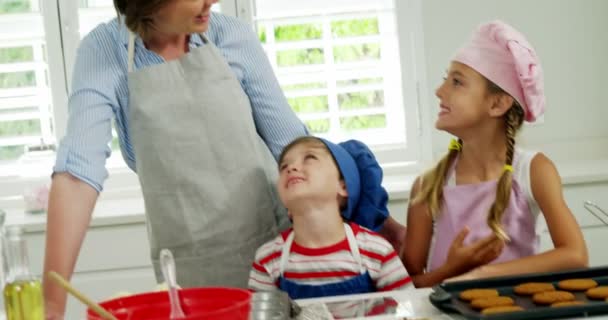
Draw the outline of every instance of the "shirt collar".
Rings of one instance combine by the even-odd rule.
[[[119,31],[119,37],[126,49],[128,47],[129,37],[129,31],[124,22],[118,25]],[[195,33],[190,36],[189,44],[190,48],[198,47],[204,44],[203,40],[200,34]],[[143,42],[139,36],[135,36],[135,47],[144,47]],[[121,17],[121,20],[124,21],[124,17]]]

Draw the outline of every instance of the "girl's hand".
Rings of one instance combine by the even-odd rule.
[[[450,248],[446,262],[448,266],[455,271],[454,274],[461,274],[470,270],[489,263],[497,258],[501,253],[505,243],[493,234],[487,237],[481,239],[467,246],[463,244],[464,240],[469,232],[468,227],[464,227],[454,239]]]

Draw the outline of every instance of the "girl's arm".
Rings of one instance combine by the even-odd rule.
[[[425,270],[429,253],[433,230],[433,221],[431,213],[426,203],[412,204],[411,199],[414,199],[419,189],[419,177],[414,183],[411,193],[407,216],[407,231],[401,256],[404,264],[413,282],[416,287],[428,287],[439,283],[448,278],[456,276],[468,271],[477,266],[488,263],[498,257],[502,249],[502,243],[493,235],[479,240],[468,246],[464,246],[463,242],[468,232],[467,227],[460,231],[453,241],[445,264],[429,273]]]
[[[498,264],[484,266],[456,280],[499,276],[506,275],[521,274],[524,269],[526,273],[543,272],[549,272],[568,269],[583,268],[588,266],[588,254],[586,245],[578,223],[565,202],[563,196],[561,179],[552,161],[542,154],[537,154],[531,162],[530,174],[532,193],[544,216],[554,245],[554,249],[535,255]]]

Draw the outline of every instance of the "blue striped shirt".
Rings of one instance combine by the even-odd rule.
[[[102,190],[104,181],[109,175],[104,165],[111,152],[109,144],[112,138],[111,131],[111,122],[114,117],[123,157],[130,168],[135,171],[135,156],[129,133],[129,94],[127,82],[127,65],[128,29],[114,19],[106,23],[100,24],[83,39],[79,47],[74,67],[71,92],[69,98],[68,110],[69,114],[66,135],[62,139],[58,148],[54,172],[67,172],[89,184],[98,191]],[[249,25],[235,18],[212,12],[209,28],[206,35],[211,42],[215,44],[226,59],[250,100],[254,119],[258,133],[265,142],[276,159],[283,147],[296,137],[307,134],[306,128],[291,109],[277,81],[272,69],[255,33]],[[141,39],[137,36],[135,44],[134,70],[165,62],[163,58],[155,53],[146,49]],[[204,45],[200,35],[192,34],[189,44],[191,48]]]

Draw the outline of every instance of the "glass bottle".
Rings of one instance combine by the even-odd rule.
[[[6,246],[6,254],[8,266],[8,275],[6,284],[4,288],[4,300],[7,320],[44,320],[44,305],[42,292],[41,281],[33,276],[30,271],[26,242],[23,236],[22,227],[8,227],[5,234]]]

